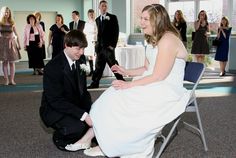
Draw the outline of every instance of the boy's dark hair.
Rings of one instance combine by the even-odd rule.
[[[85,36],[84,33],[78,30],[72,30],[66,34],[64,39],[64,43],[69,47],[76,46],[80,46],[78,47],[83,48],[87,47],[87,41]]]
[[[100,5],[103,3],[109,3],[105,0],[101,0],[99,4]]]
[[[78,11],[75,10],[71,12],[79,16],[80,15]]]

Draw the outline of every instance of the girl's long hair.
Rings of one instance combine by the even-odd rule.
[[[154,45],[152,46],[156,46],[157,45],[159,41],[166,32],[171,32],[180,38],[179,32],[172,24],[168,14],[166,10],[162,5],[158,4],[151,4],[153,5],[148,5],[143,8],[142,12],[146,11],[149,13],[150,17],[150,22],[153,29],[153,35],[149,35],[145,34],[145,38],[147,42],[148,43]]]
[[[10,11],[9,7],[5,6],[1,8],[0,19],[0,24],[5,25],[8,23],[11,25],[14,25],[14,22],[12,18],[11,9]],[[5,16],[5,12],[8,11],[9,11],[9,16],[6,20]]]

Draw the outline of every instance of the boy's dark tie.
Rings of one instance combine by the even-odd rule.
[[[80,84],[80,80],[78,76],[78,73],[80,73],[80,70],[77,71],[78,68],[77,68],[75,63],[73,63],[71,67],[72,67],[72,71],[76,85],[76,89],[78,89],[79,90],[81,95],[83,94],[82,84],[81,86]]]

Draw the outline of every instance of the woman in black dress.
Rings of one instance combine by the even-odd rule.
[[[52,44],[53,50],[52,54],[52,58],[53,58],[59,53],[63,51],[64,47],[64,38],[65,34],[69,31],[69,29],[64,23],[63,16],[61,14],[57,14],[56,19],[56,23],[54,24],[50,27],[49,38],[49,43],[48,47],[51,43]]]
[[[217,45],[217,50],[215,56],[215,60],[219,61],[220,67],[220,77],[223,76],[225,76],[225,68],[228,60],[229,44],[229,39],[231,32],[232,27],[229,27],[229,21],[227,17],[222,17],[221,21],[220,26],[218,29],[217,37],[220,41],[220,45],[218,47]]]
[[[195,55],[196,61],[199,62],[203,63],[205,58],[205,55],[208,54],[209,54],[208,35],[209,29],[209,24],[207,20],[207,16],[206,11],[202,10],[201,10],[198,15],[198,20],[194,22],[195,32],[195,36],[193,40],[192,48],[191,53]]]
[[[187,26],[186,22],[183,16],[183,14],[181,10],[176,10],[173,22],[173,24],[178,31],[179,29],[180,36],[181,34],[182,41],[186,48],[187,48],[187,38],[186,34]]]

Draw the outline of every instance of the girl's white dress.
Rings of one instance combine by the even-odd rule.
[[[189,93],[183,86],[183,82],[185,63],[184,59],[176,59],[171,72],[165,80],[153,83],[143,86],[138,86],[123,90],[116,90],[112,87],[108,88],[95,102],[92,106],[90,113],[94,126],[95,135],[100,147],[105,154],[110,157],[119,156],[123,158],[152,158],[156,136],[163,127],[185,111],[185,107],[189,99]],[[140,78],[152,74],[158,51],[157,47],[154,48],[150,45],[148,45],[146,51],[146,56],[150,64],[148,69]]]
[[[85,23],[85,26],[83,31],[86,36],[87,42],[88,42],[88,46],[86,47],[84,51],[84,55],[89,56],[94,56],[95,50],[95,43],[97,40],[97,29],[96,22],[94,21],[89,21]]]

